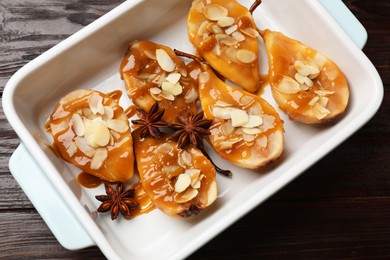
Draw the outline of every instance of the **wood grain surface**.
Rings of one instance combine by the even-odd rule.
[[[367,29],[369,38],[364,51],[377,68],[383,80],[385,91],[384,99],[379,111],[370,122],[336,149],[304,173],[297,179],[189,257],[189,259],[287,258],[332,259],[390,258],[390,63],[390,6],[388,0],[344,0],[347,5]],[[124,1],[116,0],[0,0],[0,89],[1,97],[6,82],[21,67],[51,47],[112,9]],[[58,258],[77,259],[84,258],[103,259],[104,257],[98,248],[94,247],[77,251],[69,251],[61,247],[13,178],[9,171],[8,162],[11,155],[19,143],[18,138],[6,120],[0,103],[0,258],[29,259],[51,259]]]

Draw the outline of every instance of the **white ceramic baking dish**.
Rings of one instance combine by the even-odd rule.
[[[76,249],[96,244],[109,259],[179,259],[187,256],[293,179],[351,135],[373,116],[379,107],[383,96],[383,86],[377,71],[360,49],[366,42],[365,30],[339,0],[314,1],[310,0],[265,0],[255,13],[255,20],[259,27],[278,30],[313,47],[334,60],[346,74],[351,88],[351,100],[345,115],[333,126],[315,127],[293,122],[280,113],[285,122],[286,144],[283,156],[273,164],[255,171],[242,169],[232,165],[211,153],[212,158],[220,165],[233,171],[235,176],[231,179],[218,176],[219,198],[215,204],[198,216],[186,220],[170,218],[157,210],[129,221],[123,220],[111,221],[109,216],[95,213],[100,202],[94,199],[95,194],[104,194],[103,187],[85,190],[74,180],[80,171],[53,155],[47,147],[52,141],[44,129],[44,123],[58,100],[67,93],[77,88],[90,88],[106,91],[124,88],[117,72],[120,61],[130,41],[137,39],[147,39],[188,52],[194,51],[187,38],[185,19],[191,1],[172,0],[168,1],[153,0],[137,1],[125,1],[117,8],[40,56],[18,71],[8,82],[3,95],[3,105],[6,116],[24,144],[17,149],[10,162],[10,169],[60,242],[69,249]],[[262,48],[261,55],[263,73],[267,72],[266,55]],[[276,107],[268,87],[263,96]],[[122,97],[121,104],[125,107],[131,104],[127,97]],[[238,1],[250,7],[251,1]]]

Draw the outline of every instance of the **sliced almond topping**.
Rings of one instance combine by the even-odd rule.
[[[304,84],[306,76],[301,75],[303,74],[297,73],[295,75],[295,79],[298,83],[303,84]]]
[[[173,148],[171,144],[167,143],[162,143],[164,144],[159,145],[157,148],[158,151],[164,154],[167,154],[173,151]]]
[[[261,117],[261,116],[254,115],[250,115],[248,116],[249,120],[246,124],[243,125],[243,127],[248,128],[252,128],[260,126],[263,122],[263,121]]]
[[[101,168],[101,167],[106,159],[107,159],[108,155],[108,153],[106,149],[104,148],[100,148],[96,150],[96,152],[93,157],[91,161],[90,168],[94,170]]]
[[[199,192],[198,191],[197,189],[189,189],[183,194],[178,194],[180,193],[175,194],[174,199],[175,202],[178,203],[185,203],[191,200],[197,196]]]
[[[224,50],[227,57],[227,58],[235,63],[239,63],[240,62],[237,57],[237,49],[233,47],[229,47]]]
[[[228,103],[218,100],[215,104],[220,107],[231,107],[232,105]]]
[[[250,135],[256,135],[261,133],[262,131],[261,129],[257,128],[245,128],[243,127],[242,129],[245,134]]]
[[[91,157],[94,155],[95,151],[95,149],[88,145],[88,144],[85,138],[81,137],[76,137],[75,142],[79,150],[86,155],[86,156]]]
[[[155,60],[157,59],[155,53],[153,51],[149,50],[144,50],[144,52],[145,56],[146,56],[150,59]]]
[[[317,76],[320,72],[319,68],[314,64],[310,65],[311,64],[307,64],[306,66],[310,71],[310,75],[315,75]]]
[[[327,75],[328,79],[332,81],[337,78],[338,74],[339,74],[337,70],[328,70],[324,73]]]
[[[104,106],[104,110],[105,112],[103,118],[105,120],[112,119],[114,116],[114,111],[112,107],[110,106]]]
[[[230,27],[225,30],[225,32],[228,36],[229,35],[235,32],[236,30],[237,32],[238,26],[239,25],[234,25]]]
[[[164,166],[161,171],[165,174],[169,176],[174,173],[175,173],[181,169],[183,169],[179,166]]]
[[[295,101],[290,101],[289,103],[292,108],[294,109],[298,109],[299,107],[298,103],[297,105]]]
[[[173,84],[174,84],[178,83],[181,77],[181,74],[176,72],[172,72],[174,73],[170,73],[166,78],[166,80]]]
[[[157,49],[156,51],[156,55],[157,61],[160,66],[164,71],[171,72],[175,69],[176,66],[173,60],[172,59],[165,50],[161,49]]]
[[[232,122],[225,122],[223,123],[222,123],[221,127],[222,131],[225,136],[229,136],[232,132],[233,134],[234,128],[231,123]]]
[[[217,198],[217,185],[215,181],[213,181],[210,185],[209,187],[207,199],[207,203],[206,204],[207,206],[213,203]]]
[[[268,131],[266,130],[270,129],[274,128],[275,118],[274,116],[264,114],[262,118],[263,118],[263,123],[260,127],[261,130],[264,131]]]
[[[258,31],[252,28],[240,28],[240,31],[245,34],[253,38],[257,38],[259,35]]]
[[[191,178],[192,182],[191,180],[191,186],[196,189],[199,189],[201,186],[201,180],[205,177],[202,173],[201,175],[199,174],[195,174],[197,175],[193,175]]]
[[[198,94],[194,88],[192,88],[185,94],[184,98],[186,103],[191,103],[197,100],[198,98]]]
[[[207,19],[214,21],[217,21],[224,17],[226,17],[228,14],[228,10],[222,6],[217,4],[212,4],[205,6],[205,8],[203,9],[203,13]]]
[[[240,142],[237,140],[233,141],[223,141],[217,144],[217,147],[221,150],[225,150],[232,149],[234,144]]]
[[[102,101],[103,103],[103,97],[98,94],[99,93],[95,93],[88,99],[89,106],[94,115],[95,115],[98,113],[102,115],[104,114],[104,107]]]
[[[134,55],[130,55],[127,60],[127,62],[125,66],[123,67],[122,71],[125,72],[126,72],[134,68],[135,64],[135,60]]]
[[[237,44],[238,42],[231,36],[223,34],[218,34],[220,35],[216,35],[216,37],[217,41],[228,46],[233,46]]]
[[[319,98],[319,104],[324,107],[326,108],[327,104],[328,106],[329,98],[322,96]]]
[[[175,192],[180,193],[184,191],[189,187],[191,183],[191,179],[189,175],[186,173],[184,173],[179,175],[175,184],[174,187]]]
[[[129,128],[127,121],[119,119],[111,119],[106,121],[107,127],[117,132],[122,133],[126,132]]]
[[[103,147],[107,145],[109,143],[111,134],[106,126],[103,122],[97,120],[92,122],[90,125],[86,126],[85,133],[85,137],[89,146],[96,148],[99,147]]]
[[[77,149],[77,145],[73,142],[71,142],[69,146],[66,151],[68,152],[66,153],[70,156],[68,157],[71,157],[76,153],[78,148]]]
[[[322,119],[324,118],[331,113],[329,110],[317,103],[316,103],[312,110],[317,119],[321,120]]]
[[[210,23],[209,21],[204,21],[199,27],[197,34],[201,36],[205,35],[204,34],[209,32],[208,29],[208,27]]]
[[[90,119],[91,119],[95,116],[93,112],[92,113],[91,109],[87,108],[83,108],[82,111],[82,115],[87,118]]]
[[[230,114],[232,122],[232,126],[235,127],[237,127],[245,125],[249,121],[249,117],[245,110],[235,108],[231,108],[230,110]]]
[[[188,73],[187,74],[187,69],[185,67],[181,67],[179,70],[181,75],[184,77],[187,77]]]
[[[214,106],[212,110],[213,115],[217,118],[222,119],[229,119],[231,118],[231,114],[229,109],[225,108],[218,107]]]
[[[216,43],[213,48],[214,55],[215,54],[218,56],[222,55],[221,54],[221,47],[219,43]]]
[[[222,27],[227,27],[233,25],[235,21],[234,18],[226,16],[227,17],[222,17],[222,18],[218,20],[218,25]]]
[[[83,120],[79,114],[75,113],[72,117],[72,127],[74,131],[77,136],[84,136],[85,128],[83,121]]]
[[[223,34],[224,32],[222,28],[216,24],[212,24],[211,27],[211,31],[215,34]]]
[[[256,137],[255,135],[249,135],[244,133],[243,136],[244,141],[248,143],[250,143],[254,141]]]
[[[297,93],[301,90],[300,87],[299,83],[297,82],[293,79],[289,77],[284,76],[283,78],[277,86],[277,90],[285,94],[293,94]]]
[[[180,156],[180,158],[183,164],[188,166],[191,165],[192,159],[192,155],[188,152],[184,150],[183,151]]]
[[[179,84],[172,84],[172,83],[167,81],[162,84],[162,90],[175,96],[180,95],[182,93],[183,89],[181,85]]]
[[[151,93],[152,98],[156,100],[157,101],[161,101],[164,99],[159,95],[161,94],[155,94]]]
[[[262,112],[262,108],[260,104],[261,103],[255,102],[249,109],[248,114],[251,115],[260,115]]]
[[[110,134],[113,136],[115,140],[117,140],[121,138],[121,136],[118,132],[111,130],[110,129]]]
[[[187,169],[185,172],[186,174],[190,176],[191,180],[195,180],[199,178],[201,171],[202,170],[196,169]]]
[[[313,91],[318,95],[320,96],[324,96],[331,95],[335,93],[334,91],[322,90],[317,90]]]
[[[294,67],[297,71],[300,74],[304,77],[308,76],[309,74],[310,76],[310,70],[307,66],[307,65],[302,62],[303,61],[297,60],[296,62],[295,60]],[[302,82],[301,84],[303,84]]]
[[[175,99],[174,95],[172,95],[172,94],[165,91],[162,91],[160,95],[161,97],[165,99],[170,101],[174,101]]]
[[[161,89],[156,87],[153,87],[149,89],[150,93],[156,95],[157,95],[161,93]]]
[[[255,53],[249,50],[241,49],[240,48],[237,52],[237,57],[240,62],[245,63],[251,63],[255,61],[257,57]]]
[[[317,96],[316,96],[312,98],[308,104],[309,106],[313,106],[318,102],[320,98]]]
[[[232,32],[232,36],[236,41],[241,42],[245,40],[245,36],[241,33],[237,31],[233,33]]]
[[[256,144],[262,148],[266,148],[268,143],[268,138],[264,135],[256,139]]]
[[[198,77],[199,83],[203,84],[208,82],[210,78],[209,74],[207,73],[209,72],[203,72],[199,74],[199,79]]]
[[[310,89],[312,87],[314,83],[313,82],[310,78],[306,77],[304,79],[305,86],[306,84]]]

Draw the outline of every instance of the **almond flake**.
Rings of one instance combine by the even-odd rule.
[[[199,193],[197,189],[189,189],[183,194],[176,194],[174,197],[174,201],[178,203],[184,203],[189,201],[196,197],[198,194]]]
[[[262,108],[260,104],[261,103],[255,102],[249,109],[248,114],[251,115],[260,115],[262,112]]]
[[[250,115],[248,116],[249,120],[247,123],[243,125],[243,127],[248,128],[252,128],[260,126],[263,122],[262,118],[260,116],[254,115]]]
[[[186,103],[191,103],[197,100],[198,98],[198,94],[194,88],[192,88],[185,94],[184,98]]]
[[[93,157],[91,161],[90,168],[94,170],[100,169],[104,162],[107,158],[108,157],[108,153],[106,149],[104,148],[100,148],[96,150],[96,152]]]
[[[295,75],[295,79],[298,83],[303,84],[304,84],[306,76],[301,75],[303,74],[297,73]]]
[[[185,171],[186,175],[187,173],[189,177],[190,176],[191,179],[197,179],[199,177],[201,170],[197,169],[188,169]]]
[[[223,34],[224,32],[222,28],[216,24],[211,24],[211,31],[215,34]]]
[[[150,50],[145,50],[144,52],[145,56],[146,56],[150,59],[155,60],[157,59],[155,53]]]
[[[205,35],[204,34],[209,32],[208,29],[209,24],[210,26],[210,22],[206,21],[204,21],[199,27],[197,34],[201,36]]]
[[[319,104],[324,107],[326,108],[327,104],[328,106],[329,98],[322,96],[319,98]]]
[[[222,6],[217,4],[212,4],[205,6],[205,8],[203,9],[203,13],[207,19],[214,21],[217,21],[224,17],[226,17],[228,14],[228,10]]]
[[[232,105],[228,103],[218,100],[215,104],[216,105],[220,107],[231,107]]]
[[[78,148],[77,149],[77,145],[73,142],[71,142],[69,146],[68,145],[66,152],[67,150],[67,154],[70,156],[68,157],[71,157],[76,153]]]
[[[237,49],[233,47],[230,47],[225,49],[225,53],[228,59],[234,62],[235,63],[239,63],[239,61],[237,57]]]
[[[174,73],[170,73],[166,78],[166,80],[173,84],[174,84],[178,83],[181,77],[181,74],[176,72],[172,72]]]
[[[128,57],[126,65],[123,67],[122,71],[125,72],[126,72],[134,68],[135,64],[135,60],[134,55],[132,55]]]
[[[152,94],[157,95],[161,93],[162,92],[160,88],[154,87],[153,87],[149,89],[149,92]]]
[[[98,94],[99,93],[95,93],[88,99],[89,106],[94,115],[95,115],[98,113],[102,115],[104,114],[103,97]]]
[[[99,147],[103,147],[107,145],[109,143],[110,139],[110,135],[111,135],[107,127],[104,123],[104,122],[97,120],[93,120],[91,124],[90,125],[86,125],[85,133],[85,137],[89,146],[96,148]]]
[[[94,155],[95,151],[95,149],[88,145],[88,144],[85,138],[83,137],[76,137],[75,142],[79,150],[86,155],[86,156],[91,157]]]
[[[315,64],[311,65],[310,66],[309,64],[305,66],[310,70],[310,75],[317,75],[321,72],[320,71],[316,65]]]
[[[199,79],[198,77],[199,83],[203,84],[208,82],[210,78],[209,74],[207,73],[209,72],[201,72],[199,75]]]
[[[183,151],[180,156],[181,162],[185,165],[190,166],[192,161],[192,155],[188,152],[184,150]]]
[[[158,151],[164,154],[167,154],[173,151],[173,148],[171,144],[167,143],[162,143],[164,144],[159,145],[157,148]]]
[[[223,123],[222,123],[221,127],[222,131],[225,136],[229,136],[232,132],[233,134],[234,128],[231,123],[232,122],[225,122]]]
[[[214,106],[212,110],[213,115],[217,118],[222,119],[231,119],[231,114],[229,109],[225,108],[218,107]]]
[[[104,106],[104,112],[105,110],[104,117],[103,115],[104,120],[112,119],[114,116],[114,111],[112,107],[110,106]]]
[[[181,169],[183,169],[179,166],[164,166],[161,171],[165,174],[168,175],[170,175],[180,170]]]
[[[307,65],[302,62],[303,61],[297,60],[294,64],[294,68],[296,69],[298,73],[304,77],[308,76],[312,73],[310,73],[310,69],[307,66]],[[302,82],[301,84],[303,84]]]
[[[316,96],[312,98],[308,104],[309,106],[313,106],[319,101],[319,97],[317,96]]]
[[[167,81],[162,84],[162,90],[171,94],[175,96],[176,96],[181,94],[183,90],[181,85],[179,84],[173,84],[170,82]]]
[[[298,109],[299,108],[299,104],[298,106],[295,101],[290,101],[289,103],[292,108],[294,109]]]
[[[83,120],[79,114],[75,113],[72,117],[72,127],[74,131],[77,136],[84,136],[85,128],[83,121]]]
[[[111,130],[110,129],[110,134],[113,136],[115,140],[117,140],[121,138],[121,136],[118,132]]]
[[[256,135],[261,133],[262,131],[261,129],[257,128],[245,128],[243,127],[242,129],[245,134],[250,135]]]
[[[164,99],[159,95],[161,94],[155,94],[151,93],[152,98],[156,100],[157,101],[161,101]]]
[[[333,69],[334,70],[327,70],[325,73],[330,81],[333,81],[338,75],[339,74],[337,70]]]
[[[215,181],[214,181],[210,184],[209,189],[207,195],[207,203],[205,203],[207,206],[213,203],[217,198],[217,185]]]
[[[249,117],[245,110],[235,108],[231,108],[233,109],[230,109],[230,114],[232,121],[232,125],[233,127],[237,127],[245,125],[249,120]]]
[[[257,136],[253,135],[243,134],[243,138],[245,142],[250,143],[254,141],[256,137]]]
[[[268,143],[268,140],[266,136],[264,135],[256,139],[256,145],[260,146],[262,148],[266,148]]]
[[[172,94],[165,91],[162,91],[160,95],[161,97],[165,99],[170,101],[174,101],[175,99],[174,95],[172,95]]]
[[[157,61],[159,65],[164,71],[168,72],[172,72],[175,68],[176,66],[173,60],[172,59],[165,50],[161,49],[157,49],[156,51],[156,55]]]
[[[245,34],[253,38],[257,38],[259,35],[258,31],[252,28],[245,28],[241,29],[240,27],[240,31]]]
[[[232,36],[236,41],[241,42],[245,40],[245,36],[241,33],[237,31],[233,33],[232,32]]]
[[[253,52],[249,50],[241,49],[240,48],[237,52],[237,57],[240,62],[245,63],[250,63],[254,62],[257,58],[256,54]]]
[[[312,110],[317,119],[321,120],[322,119],[324,118],[331,113],[329,110],[320,105],[321,104],[316,103]]]
[[[118,119],[109,119],[111,120],[107,120],[106,123],[108,128],[120,133],[124,133],[125,132],[129,129],[128,122],[124,120]]]
[[[179,175],[176,182],[174,186],[174,191],[178,193],[180,193],[184,191],[189,187],[191,183],[191,179],[189,175],[185,173]]]
[[[90,119],[91,119],[95,116],[93,112],[92,113],[91,109],[87,108],[83,108],[82,111],[82,115],[87,118]]]
[[[313,91],[318,95],[320,96],[324,96],[331,95],[335,93],[334,91],[322,90],[317,90]]]
[[[233,46],[237,44],[238,42],[231,36],[223,34],[218,34],[220,35],[216,35],[216,37],[217,41],[221,43],[222,44],[229,46]]]
[[[283,78],[277,86],[276,89],[282,93],[287,94],[293,94],[297,93],[301,90],[300,87],[299,83],[297,82],[293,79],[289,77],[284,76]]]
[[[240,142],[238,141],[223,141],[219,143],[218,142],[217,147],[221,150],[225,150],[232,149],[234,144]]]
[[[235,21],[234,18],[226,16],[227,17],[222,17],[222,18],[217,21],[219,22],[217,22],[219,26],[223,27],[227,27],[233,25]]]
[[[225,30],[225,32],[228,36],[229,35],[235,32],[236,30],[237,32],[238,26],[239,25],[234,25],[230,27]]]

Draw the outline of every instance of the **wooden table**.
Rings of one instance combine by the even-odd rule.
[[[390,257],[390,64],[390,9],[388,0],[344,0],[347,5],[363,24],[368,31],[369,39],[364,51],[379,71],[385,86],[385,97],[380,110],[370,122],[340,146],[304,173],[297,179],[192,255],[190,259],[241,258],[283,258],[359,258]],[[51,47],[123,2],[119,0],[97,0],[93,1],[71,0],[0,0],[0,88],[1,94],[7,81],[19,68]],[[69,251],[61,247],[11,175],[8,168],[8,159],[19,143],[18,138],[7,122],[0,104],[0,257],[29,258],[35,259],[42,258],[105,258],[97,247],[76,251]]]

